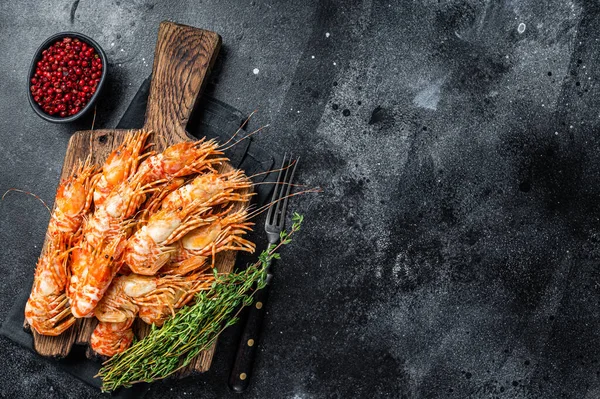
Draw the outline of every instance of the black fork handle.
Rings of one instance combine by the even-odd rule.
[[[236,356],[229,380],[229,386],[235,393],[241,393],[245,391],[249,385],[256,353],[258,348],[260,335],[266,310],[266,304],[268,299],[270,284],[273,276],[270,272],[267,276],[267,284],[261,289],[255,292],[252,304],[249,309],[246,322]]]

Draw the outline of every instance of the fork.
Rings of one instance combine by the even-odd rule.
[[[234,392],[243,393],[247,388],[257,350],[261,330],[265,313],[265,306],[268,298],[269,288],[273,278],[271,264],[269,264],[267,270],[266,285],[261,289],[255,292],[248,314],[229,380],[229,386]],[[276,245],[280,239],[280,233],[284,230],[286,211],[291,185],[299,159],[294,160],[285,153],[272,198],[265,222],[265,229],[269,245]]]

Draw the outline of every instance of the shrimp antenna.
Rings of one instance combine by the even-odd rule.
[[[257,173],[248,177],[248,179],[251,179],[262,175],[269,174],[275,172],[279,172],[288,169],[296,164],[298,160],[294,159],[288,166],[276,169],[269,170],[262,172]],[[307,187],[306,185],[286,183],[284,182],[258,182],[254,183],[253,181],[252,186],[254,186],[266,184],[275,184],[288,185],[291,187]]]
[[[252,186],[262,185],[271,184],[276,184],[284,185],[292,187],[299,187],[303,188],[308,186],[300,184],[296,184],[281,182],[259,182],[257,183],[253,183]]]
[[[153,142],[152,142],[145,144],[145,145],[142,151],[147,151],[151,148],[155,146],[155,143]],[[149,155],[152,155],[152,152],[150,152]]]
[[[232,137],[226,142],[221,145],[221,146],[225,146],[226,145],[234,139],[241,131],[243,129],[246,127],[249,121],[252,117],[257,111],[258,110],[254,110],[245,120],[236,131]]]
[[[89,155],[91,156],[93,153],[93,139],[94,135],[92,134],[90,134],[89,137]]]
[[[95,122],[97,110],[97,105],[95,105],[94,108],[93,120],[92,121],[91,129],[93,132],[94,128]]]
[[[83,163],[80,159],[80,163],[78,167],[80,171],[76,173],[83,173],[83,172],[85,168],[92,167],[96,168],[92,163],[92,153],[90,152]]]
[[[35,198],[43,204],[50,213],[51,213],[51,209],[48,206],[40,197],[33,193],[26,191],[14,188],[10,188],[12,189],[8,189],[3,195],[1,199],[4,200],[4,199],[8,192],[14,191],[17,192],[23,193],[31,196]]]
[[[277,172],[285,170],[291,167],[296,164],[297,160],[296,158],[295,160],[288,165],[288,166],[276,169],[269,170],[262,172],[260,172],[250,176],[247,177],[250,179],[259,176],[272,173],[273,172]]]
[[[227,147],[224,148],[220,147],[219,150],[221,151],[225,151],[233,147],[244,140],[247,139],[257,133],[258,133],[264,129],[264,128],[269,127],[268,123],[267,125],[261,127],[245,136],[239,140],[235,142]]]
[[[147,158],[151,156],[156,155],[156,152],[152,151],[147,151],[149,152],[145,152],[139,155],[138,158],[140,162]],[[152,143],[144,148],[143,151],[146,151],[146,149],[155,144]]]
[[[278,202],[294,196],[311,193],[319,193],[323,191],[320,187],[313,188],[301,191],[284,196],[278,199],[260,207],[254,210],[247,215],[248,219],[254,218]]]

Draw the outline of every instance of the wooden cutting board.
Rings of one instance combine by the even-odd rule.
[[[155,51],[152,80],[145,120],[144,129],[155,132],[149,140],[154,143],[154,150],[160,151],[173,144],[194,139],[185,132],[185,127],[220,48],[221,38],[217,33],[164,21],[160,24]],[[69,175],[78,161],[86,159],[90,153],[95,164],[102,165],[112,150],[119,146],[127,130],[103,129],[91,131],[79,131],[74,134],[69,142],[62,170],[61,179]],[[62,358],[68,355],[74,343],[86,345],[96,324],[95,319],[79,319],[73,327],[58,337],[42,336],[33,331],[34,347],[40,355]],[[198,357],[182,375],[186,375],[194,371],[204,373],[210,366],[214,350],[214,344],[212,349],[201,353]],[[235,260],[235,252],[226,251],[217,257],[216,265],[220,272],[232,272]],[[134,325],[134,330],[139,337],[143,337],[149,327],[138,319]],[[231,170],[231,165],[222,165],[222,171]]]

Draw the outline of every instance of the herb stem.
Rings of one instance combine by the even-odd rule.
[[[243,309],[239,305],[250,305],[255,292],[265,286],[268,267],[272,259],[279,259],[278,249],[291,242],[291,237],[299,230],[304,216],[295,213],[292,219],[293,225],[289,232],[283,231],[280,235],[280,242],[276,245],[271,245],[259,255],[258,261],[239,273],[221,274],[214,271],[214,282],[210,290],[198,293],[194,304],[182,308],[160,328],[153,325],[149,334],[125,351],[112,357],[104,363],[97,376],[102,378],[102,390],[106,392],[141,382],[150,382],[168,377],[189,365],[200,352],[210,348],[223,330],[237,322],[239,313]],[[249,291],[255,284],[257,289]]]

